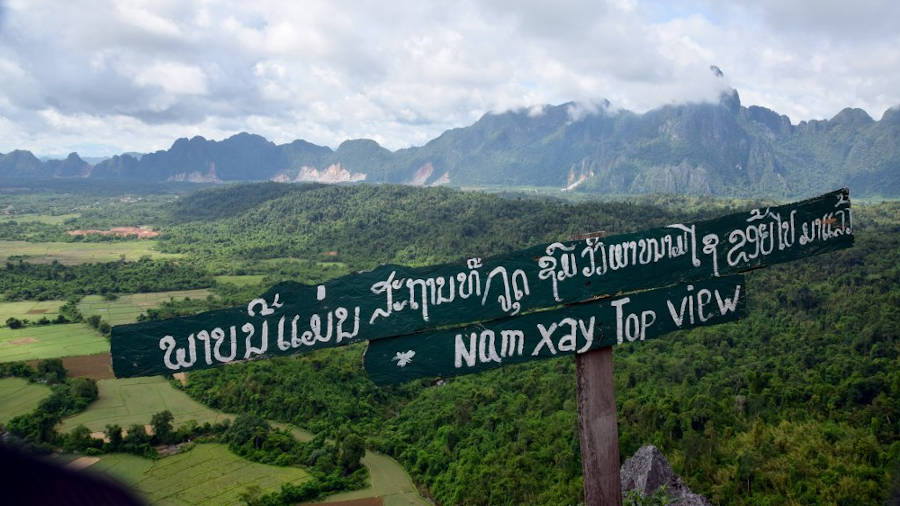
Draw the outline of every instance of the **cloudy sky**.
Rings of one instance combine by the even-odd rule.
[[[0,154],[19,148],[46,155],[76,151],[89,157],[168,148],[176,137],[199,135],[217,140],[245,130],[281,143],[299,138],[334,147],[347,138],[369,137],[391,149],[420,145],[449,128],[469,125],[486,112],[574,101],[590,106],[606,98],[616,107],[641,112],[666,103],[710,100],[725,86],[737,88],[745,105],[759,104],[790,116],[793,121],[829,118],[846,106],[861,107],[878,120],[886,108],[900,104],[900,2],[831,0],[799,1],[770,0],[673,2],[633,0],[346,1],[0,0]],[[725,71],[725,79],[715,79],[708,69],[713,63]]]

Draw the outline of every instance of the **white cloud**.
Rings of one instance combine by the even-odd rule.
[[[225,137],[243,129],[282,143],[298,138],[334,147],[347,138],[370,137],[392,149],[424,143],[449,128],[468,125],[486,112],[516,109],[539,113],[543,105],[577,101],[576,115],[589,113],[606,98],[614,107],[643,111],[668,103],[714,100],[725,86],[737,87],[745,104],[761,104],[798,120],[830,117],[846,106],[864,107],[877,119],[886,108],[900,103],[900,36],[889,20],[898,18],[900,5],[893,2],[783,2],[772,0],[725,4],[703,0],[674,5],[660,0],[568,0],[556,2],[487,0],[446,3],[362,1],[196,1],[31,0],[6,3],[0,17],[0,153],[19,148],[58,153],[76,146],[118,146],[120,151],[166,149],[177,136]],[[712,63],[724,69],[725,79],[716,79],[708,70]]]
[[[153,6],[148,2],[125,1],[115,5],[120,21],[132,26],[136,29],[162,37],[181,37],[182,33],[178,26],[174,20],[168,19],[163,14],[159,14],[149,9]]]
[[[207,93],[207,79],[205,73],[199,67],[173,62],[156,62],[149,67],[139,71],[135,77],[135,83],[140,86],[157,86],[171,94],[203,95]]]

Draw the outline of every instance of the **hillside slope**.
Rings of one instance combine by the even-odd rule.
[[[898,492],[893,480],[900,475],[900,314],[898,310],[900,208],[894,203],[855,210],[857,245],[849,250],[748,273],[749,317],[740,322],[668,335],[661,339],[615,348],[615,372],[621,453],[625,457],[647,442],[660,446],[692,489],[720,504],[879,504]],[[371,446],[395,456],[441,504],[560,504],[581,502],[581,467],[578,448],[573,360],[564,359],[514,366],[437,383],[427,379],[388,389],[374,386],[361,370],[362,346],[207,370],[192,374],[188,390],[193,397],[220,409],[249,411],[331,434],[348,426],[366,435]],[[416,264],[453,259],[502,242],[513,246],[571,233],[567,226],[584,227],[587,222],[619,233],[728,211],[707,205],[690,211],[682,200],[663,207],[623,203],[571,205],[556,202],[507,200],[440,189],[356,186],[323,188],[279,196],[237,215],[209,223],[187,223],[171,239],[170,246],[184,246],[201,258],[209,254],[270,257],[339,248],[355,266],[398,260]],[[253,239],[245,245],[218,241],[255,223]],[[276,243],[251,251],[256,241],[269,237],[302,238],[279,250]],[[474,227],[462,242],[458,239],[468,222]],[[201,244],[219,245],[206,251]]]

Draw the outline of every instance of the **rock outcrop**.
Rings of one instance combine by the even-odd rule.
[[[666,494],[675,506],[711,506],[710,502],[700,495],[693,493],[673,471],[670,465],[660,450],[651,444],[641,448],[630,458],[625,461],[620,470],[620,475],[623,498],[630,490],[635,490],[646,496],[651,495],[664,485]]]

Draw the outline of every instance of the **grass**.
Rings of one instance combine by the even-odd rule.
[[[0,328],[0,362],[6,362],[37,359],[54,358],[102,353],[109,351],[109,342],[94,329],[82,323],[58,324],[40,326],[32,326],[18,329]]]
[[[44,317],[53,320],[58,314],[58,309],[66,302],[59,300],[50,300],[46,301],[30,301],[4,302],[0,303],[0,325],[4,325],[6,320],[11,317],[19,319],[27,319],[31,321],[36,321]]]
[[[338,261],[315,261],[311,262],[305,258],[285,257],[276,257],[258,260],[256,263],[263,268],[277,268],[285,265],[296,264],[302,267],[307,267],[315,263],[315,268],[328,271],[333,271],[343,273],[349,273],[349,269],[346,263]]]
[[[156,241],[146,240],[99,242],[31,242],[2,240],[0,244],[0,262],[4,261],[11,256],[27,256],[29,261],[36,263],[49,263],[55,260],[63,264],[68,265],[117,261],[123,258],[130,261],[138,260],[141,256],[149,256],[153,258],[177,258],[181,255],[163,253],[152,249]]]
[[[26,380],[21,378],[5,378],[0,380],[0,424],[4,424],[14,417],[32,412],[38,405],[41,400],[49,395],[51,391],[50,388],[45,385],[30,383]]]
[[[154,461],[133,456],[116,454],[106,456],[88,469],[109,474],[136,488],[153,505],[207,504],[223,505],[242,504],[239,496],[248,486],[257,485],[263,493],[277,491],[283,483],[301,484],[311,477],[306,471],[295,467],[279,467],[251,462],[234,455],[223,444],[200,444],[188,451]]]
[[[150,308],[160,307],[161,303],[173,299],[183,299],[189,297],[193,299],[203,299],[212,293],[204,289],[192,290],[144,293],[121,295],[115,300],[107,300],[101,295],[89,295],[84,297],[78,305],[79,311],[86,317],[93,315],[99,315],[111,325],[116,325],[136,322],[138,315]]]
[[[31,213],[22,213],[24,214],[12,215],[0,215],[0,222],[9,222],[14,221],[20,223],[32,223],[37,222],[52,225],[61,225],[67,220],[80,217],[80,214],[75,213],[58,215],[51,215]]]
[[[241,287],[246,286],[255,286],[261,283],[265,275],[221,275],[215,277],[216,282],[221,283],[230,283]]]
[[[102,456],[100,460],[88,468],[93,472],[98,472],[112,476],[126,484],[135,485],[152,466],[155,461],[130,454],[111,454]]]
[[[427,506],[431,504],[420,496],[410,477],[397,461],[385,455],[368,450],[362,460],[363,464],[369,469],[371,486],[364,489],[336,494],[323,499],[322,502],[330,502],[345,501],[373,497],[381,497],[386,506],[415,505]]]
[[[144,425],[149,424],[152,415],[168,409],[173,415],[176,427],[190,420],[194,420],[200,424],[219,421],[233,416],[209,408],[193,400],[183,392],[173,387],[162,376],[137,378],[99,380],[97,384],[99,393],[98,400],[93,403],[83,412],[64,420],[59,428],[60,432],[68,432],[80,424],[87,426],[93,432],[102,431],[107,424],[117,424],[124,428],[134,424]]]

